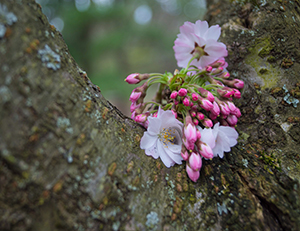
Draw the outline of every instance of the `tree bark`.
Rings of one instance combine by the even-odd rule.
[[[99,88],[91,83],[86,73],[79,68],[69,53],[60,33],[50,26],[39,6],[33,0],[1,1],[7,8],[7,12],[11,12],[18,18],[15,23],[4,22],[6,33],[0,40],[0,131],[0,230],[155,230],[299,230],[300,224],[299,153],[300,139],[299,130],[300,124],[298,99],[300,82],[299,1],[211,1],[206,18],[211,25],[218,24],[222,27],[221,40],[229,47],[228,68],[232,76],[243,79],[246,84],[242,98],[238,103],[242,113],[237,128],[240,136],[238,145],[222,159],[215,158],[204,162],[198,182],[194,183],[188,179],[183,164],[168,169],[161,162],[145,155],[138,145],[144,129],[125,116],[104,99]]]

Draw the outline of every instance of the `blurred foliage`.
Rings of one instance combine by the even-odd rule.
[[[72,55],[83,70],[85,70],[92,82],[100,87],[102,94],[128,116],[129,104],[128,97],[135,86],[130,85],[124,82],[124,80],[128,74],[136,72],[140,73],[174,71],[177,67],[172,47],[179,31],[179,27],[186,21],[195,21],[202,18],[205,12],[205,2],[200,0],[144,0],[142,1],[133,0],[36,0],[42,7],[43,11],[47,16],[50,22],[56,26],[62,33]],[[147,23],[140,25],[135,19],[137,8],[144,4],[150,11],[151,20]],[[141,12],[140,17],[147,16],[146,12]]]

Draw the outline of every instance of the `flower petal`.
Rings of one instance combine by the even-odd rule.
[[[164,163],[167,168],[168,168],[174,165],[175,163],[169,156],[165,151],[165,150],[162,143],[158,141],[157,144],[158,151],[161,159],[163,163]]]
[[[147,131],[148,132],[150,133],[148,134],[155,135],[159,134],[161,125],[161,120],[155,117],[153,117],[149,116],[148,119],[149,123]]]
[[[157,141],[158,139],[157,135],[150,135],[149,132],[146,131],[141,139],[140,144],[140,148],[143,149],[148,149],[152,147]]]
[[[150,148],[145,150],[146,155],[151,156],[156,159],[160,156],[159,155],[157,148],[157,144],[156,143]]]
[[[216,25],[212,26],[209,28],[208,29],[203,36],[205,39],[209,39],[218,40],[220,36],[221,32],[221,29],[219,25]]]

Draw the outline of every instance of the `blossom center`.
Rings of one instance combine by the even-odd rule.
[[[208,56],[208,54],[204,51],[205,45],[201,47],[195,42],[195,47],[191,52],[192,55],[193,53],[193,57],[194,55],[199,62],[199,59],[203,56]]]
[[[159,139],[163,144],[166,147],[168,147],[169,144],[174,145],[174,144],[178,144],[178,141],[176,136],[175,129],[173,128],[163,128],[159,134],[158,135]]]

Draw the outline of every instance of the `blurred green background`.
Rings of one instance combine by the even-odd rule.
[[[158,72],[163,73],[167,71],[173,72],[177,67],[173,49],[174,42],[179,32],[179,27],[186,21],[194,22],[204,16],[206,9],[206,0],[36,0],[42,7],[44,13],[52,24],[62,33],[72,55],[81,68],[86,71],[89,77],[93,83],[99,86],[103,95],[107,99],[126,115],[130,116],[129,105],[130,107],[129,97],[132,90],[137,86],[127,84],[124,80],[126,76],[132,73],[145,73]]]

